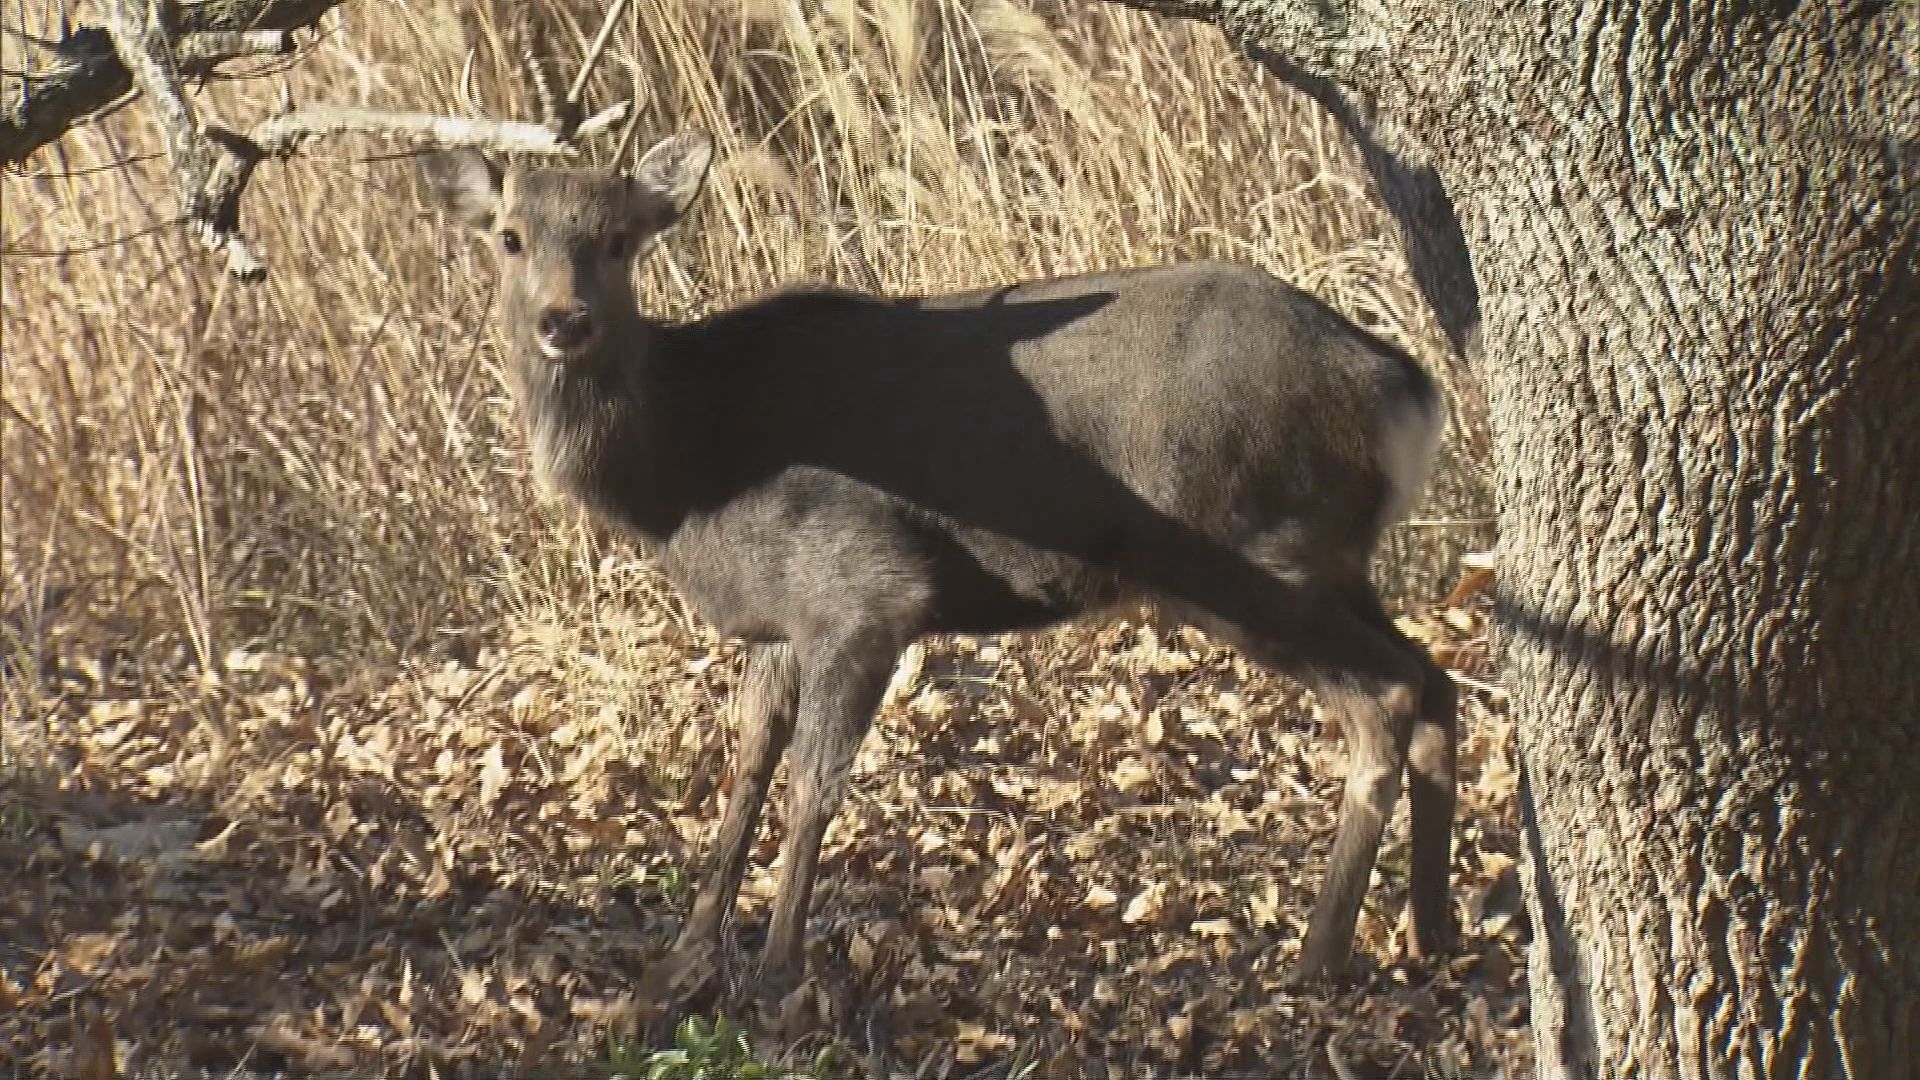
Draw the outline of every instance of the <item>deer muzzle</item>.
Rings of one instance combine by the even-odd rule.
[[[536,338],[541,353],[550,360],[566,360],[579,356],[594,339],[595,328],[589,309],[582,303],[547,307],[539,317],[536,328]]]

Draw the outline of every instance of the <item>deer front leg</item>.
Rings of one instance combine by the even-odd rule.
[[[734,906],[773,773],[792,736],[799,686],[799,671],[792,647],[785,643],[752,645],[742,686],[733,706],[740,740],[733,788],[690,914],[669,956],[649,977],[650,996],[663,997],[691,990],[680,982],[701,983],[705,977],[694,973],[711,958]]]
[[[896,661],[899,646],[892,635],[861,635],[832,647],[810,650],[803,660],[799,709],[789,767],[789,820],[782,850],[783,871],[765,950],[761,995],[772,999],[796,985],[804,972],[803,940],[823,835],[843,798],[847,776],[862,739],[870,727]]]

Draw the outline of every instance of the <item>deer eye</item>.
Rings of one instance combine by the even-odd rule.
[[[608,258],[616,260],[624,258],[628,254],[630,241],[628,235],[624,232],[614,232],[607,241],[606,250]]]
[[[509,228],[502,231],[500,235],[500,244],[507,255],[519,255],[523,249],[523,242],[519,233],[515,230]]]

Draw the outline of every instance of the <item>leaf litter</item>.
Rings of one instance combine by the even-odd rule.
[[[85,657],[126,648],[75,629],[44,674],[39,715],[5,718],[9,766],[0,780],[0,987],[0,1059],[29,1076],[237,1075],[465,1077],[587,1075],[612,1044],[646,1037],[660,1010],[635,989],[672,940],[732,782],[724,702],[740,671],[737,649],[671,621],[604,655],[565,655],[534,619],[456,657],[400,663],[383,672],[261,650],[232,650],[212,675],[188,675],[158,662],[111,674]],[[1367,978],[1341,991],[1294,992],[1282,986],[1325,862],[1342,769],[1337,733],[1304,692],[1191,631],[1135,620],[1016,638],[933,639],[909,649],[826,842],[809,943],[810,983],[781,1009],[779,1053],[804,1061],[829,1041],[870,1042],[899,1075],[1089,1077],[1377,1075],[1452,1077],[1527,1070],[1524,912],[1517,891],[1512,732],[1489,666],[1484,601],[1468,593],[1402,624],[1464,677],[1455,893],[1465,941],[1444,965],[1402,962],[1407,859],[1404,808],[1384,844],[1356,944]],[[776,790],[720,966],[746,972],[770,915],[784,810]]]

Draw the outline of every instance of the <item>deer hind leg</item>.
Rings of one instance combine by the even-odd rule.
[[[1418,714],[1423,675],[1419,662],[1390,638],[1355,621],[1330,632],[1331,643],[1310,660],[1305,674],[1321,700],[1344,720],[1349,767],[1325,880],[1314,908],[1294,977],[1297,983],[1337,977],[1346,971],[1358,915],[1386,826],[1400,795],[1413,728]],[[1337,615],[1330,622],[1347,621]]]
[[[762,995],[772,997],[795,985],[804,971],[803,941],[823,836],[842,800],[851,764],[872,722],[896,662],[900,645],[896,634],[862,633],[807,648],[801,666],[798,716],[788,767],[788,822],[781,855],[783,870],[765,949]]]
[[[1343,721],[1349,767],[1326,876],[1316,901],[1293,979],[1297,984],[1341,976],[1346,970],[1357,920],[1386,825],[1399,798],[1427,678],[1421,657],[1388,625],[1377,625],[1364,605],[1334,590],[1275,582],[1262,591],[1257,604],[1234,602],[1231,618],[1209,611],[1194,618],[1200,626],[1232,642],[1254,661],[1305,680],[1327,709]],[[1438,809],[1429,792],[1423,809]],[[1422,835],[1431,846],[1434,838],[1431,827]],[[1444,860],[1440,864],[1443,902]]]
[[[1415,955],[1426,957],[1439,956],[1453,949],[1457,936],[1450,891],[1451,846],[1457,791],[1456,769],[1458,732],[1457,693],[1451,676],[1414,643],[1407,646],[1417,653],[1424,669],[1419,717],[1414,727],[1408,755],[1411,832],[1410,904]]]
[[[1451,675],[1433,660],[1427,650],[1401,633],[1370,587],[1355,590],[1349,600],[1366,619],[1415,658],[1422,670],[1420,703],[1406,755],[1411,841],[1409,907],[1412,923],[1412,952],[1419,957],[1438,956],[1452,949],[1456,936],[1449,884],[1452,832],[1457,796],[1457,691]]]

